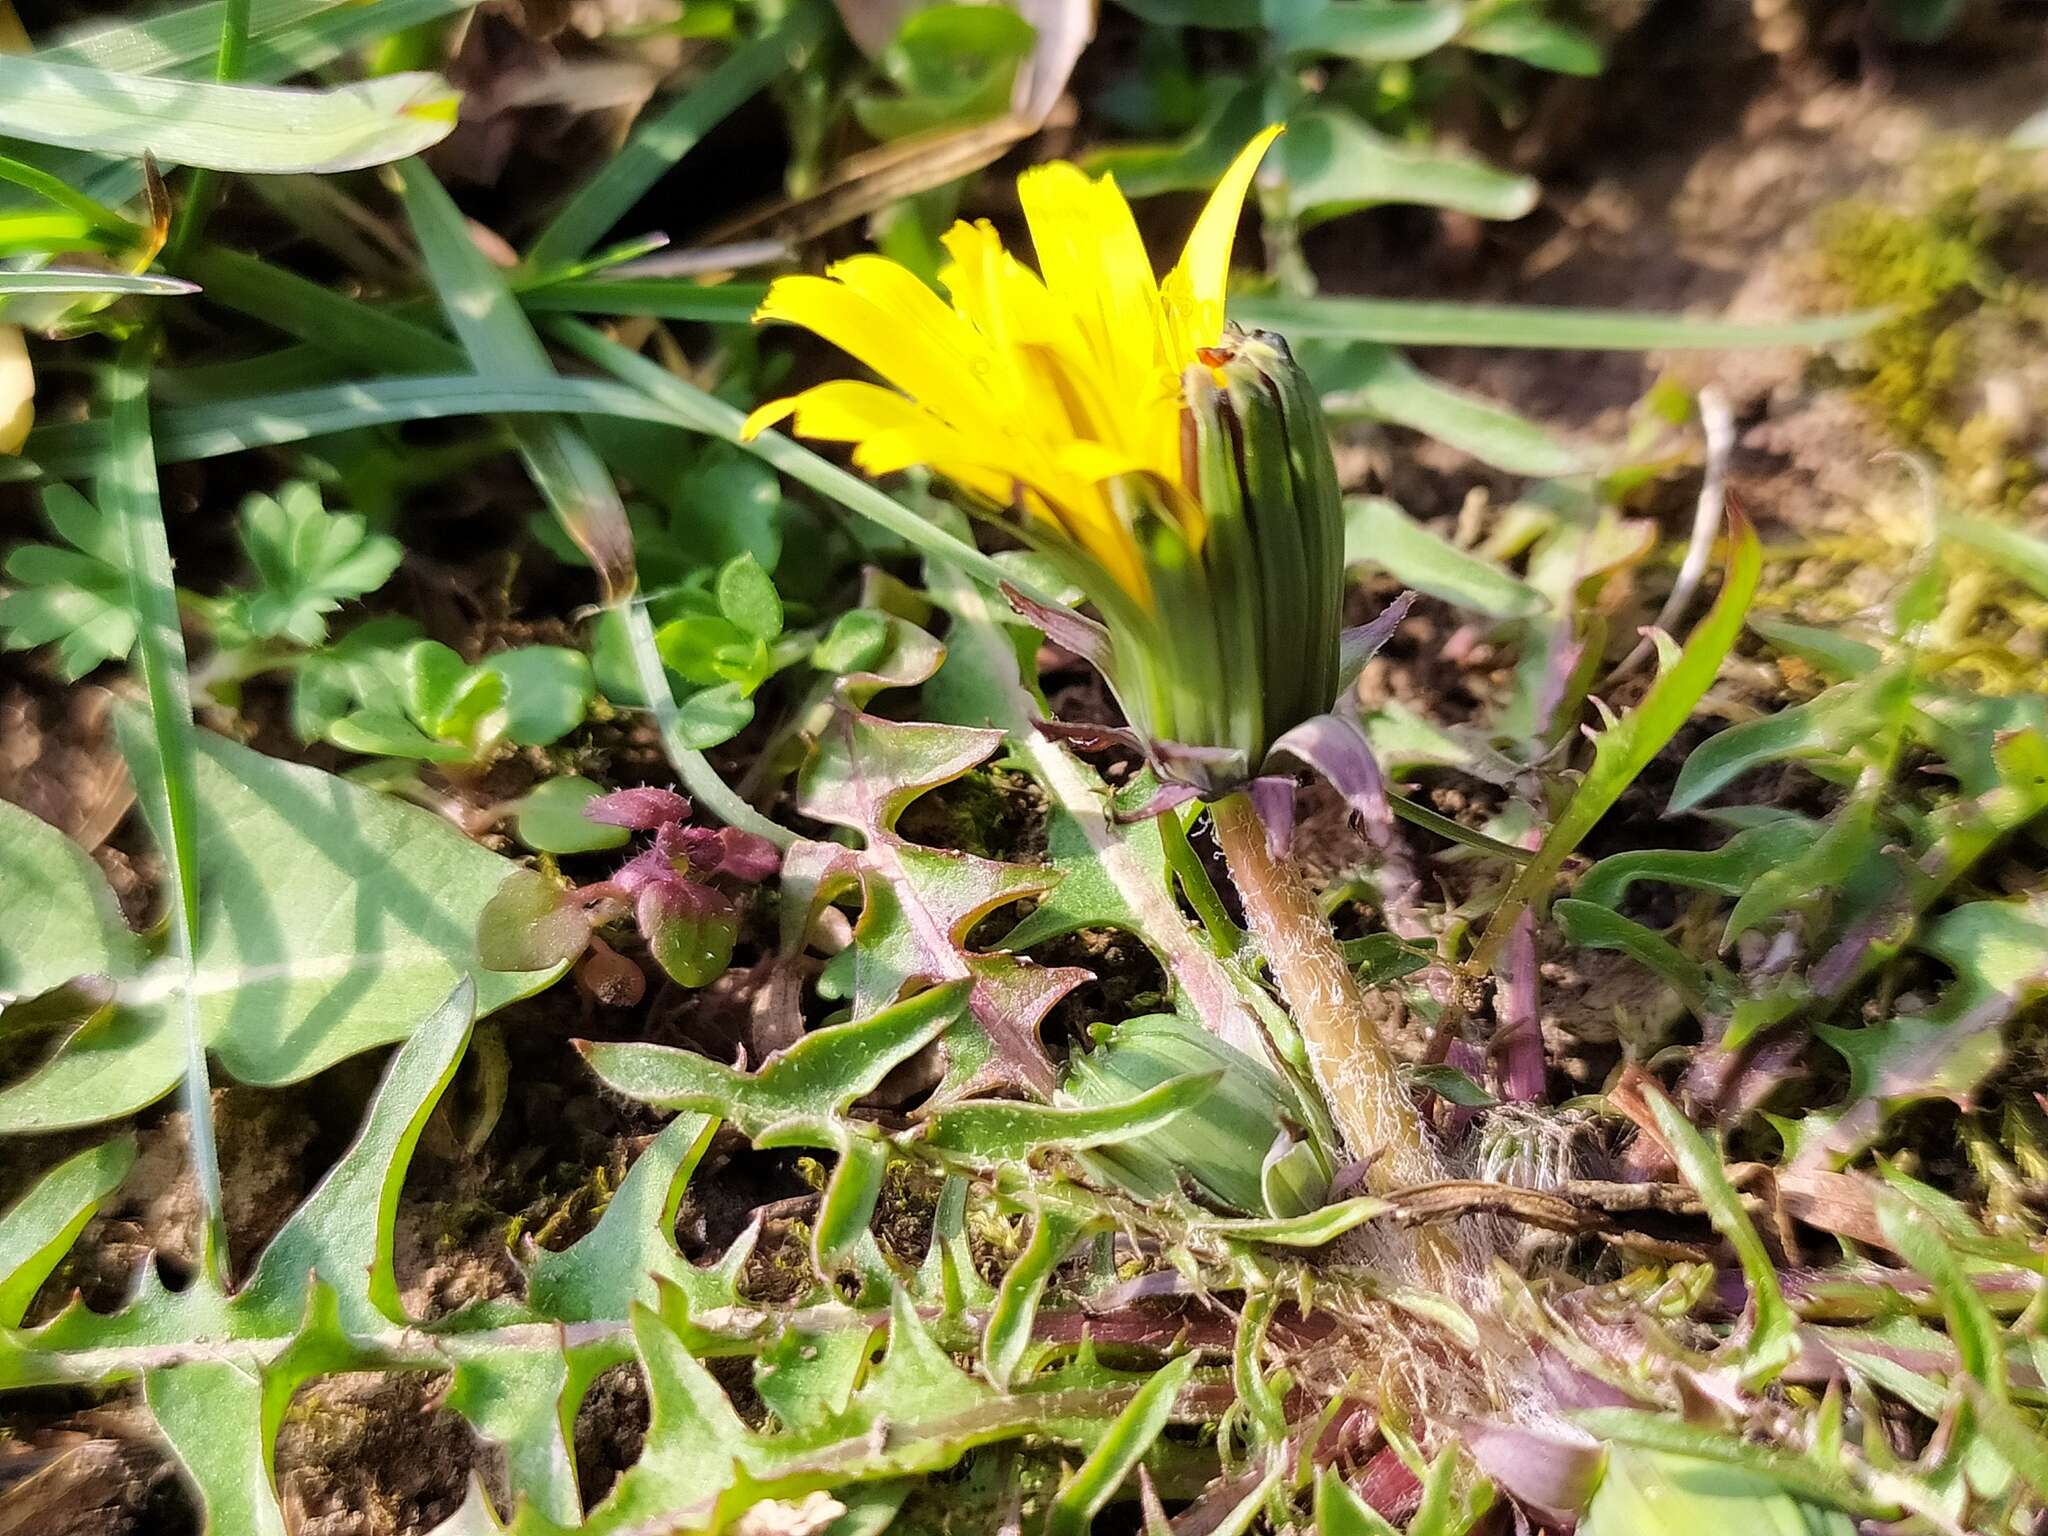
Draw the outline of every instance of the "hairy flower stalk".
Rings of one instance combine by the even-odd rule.
[[[1445,1172],[1332,934],[1288,857],[1296,763],[1323,773],[1347,796],[1392,867],[1402,868],[1382,783],[1357,718],[1333,704],[1398,614],[1353,636],[1340,633],[1344,573],[1341,500],[1324,422],[1313,388],[1279,337],[1227,327],[1223,297],[1237,221],[1272,128],[1247,145],[1216,188],[1172,270],[1157,279],[1129,208],[1113,182],[1056,162],[1024,172],[1017,189],[1041,271],[1018,262],[987,223],[957,224],[945,235],[944,300],[899,265],[870,255],[774,283],[757,317],[802,325],[861,359],[884,383],[838,379],[760,408],[747,423],[750,434],[790,416],[801,434],[853,444],[855,464],[874,475],[923,464],[950,480],[978,514],[998,519],[1047,557],[1086,595],[1102,622],[1008,594],[1034,624],[1100,669],[1120,702],[1130,729],[1064,728],[1122,739],[1142,752],[1161,784],[1148,810],[1196,799],[1208,802],[1243,903],[1349,1157],[1364,1161],[1370,1188],[1430,1183]]]

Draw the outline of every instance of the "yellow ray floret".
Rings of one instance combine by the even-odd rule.
[[[1128,204],[1110,177],[1093,178],[1064,161],[1033,167],[1018,179],[1019,198],[1039,264],[1035,273],[1008,251],[987,221],[956,223],[941,239],[949,259],[939,274],[946,300],[892,260],[866,254],[836,264],[822,277],[794,275],[774,282],[755,318],[801,325],[851,354],[890,386],[838,380],[762,406],[745,423],[747,437],[791,417],[800,435],[854,444],[854,462],[871,475],[923,465],[996,506],[1013,508],[1079,547],[1134,598],[1150,604],[1150,586],[1135,538],[1108,486],[1129,474],[1146,477],[1193,546],[1205,533],[1199,501],[1182,482],[1182,374],[1221,339],[1230,255],[1241,210],[1262,155],[1281,129],[1273,126],[1248,143],[1212,193],[1174,268],[1158,279]]]

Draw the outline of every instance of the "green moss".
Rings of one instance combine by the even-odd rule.
[[[2018,272],[2026,251],[2048,237],[2048,191],[2025,160],[1992,148],[1951,144],[1930,154],[1913,186],[1893,205],[1860,200],[1836,205],[1820,217],[1820,247],[1824,276],[1854,306],[1887,309],[1892,316],[1867,337],[1856,390],[1903,446],[1932,455],[1971,502],[1994,506],[2014,503],[2037,483],[2041,473],[2013,439],[2013,426],[1983,409],[1984,373],[2009,355],[2032,352],[2048,305],[2048,293]]]

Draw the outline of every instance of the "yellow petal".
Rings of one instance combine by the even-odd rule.
[[[977,391],[969,360],[935,342],[929,328],[910,323],[866,292],[829,277],[798,276],[776,279],[756,314],[757,320],[782,321],[806,328],[849,354],[914,399],[940,404],[962,425],[987,413],[975,408]],[[944,311],[944,306],[926,290],[934,308]]]
[[[777,425],[798,408],[798,397],[785,397],[764,403],[748,415],[741,428],[740,442],[751,442],[762,432]]]
[[[1173,273],[1185,278],[1187,297],[1192,306],[1189,318],[1198,334],[1196,345],[1213,345],[1221,330],[1225,294],[1232,250],[1246,195],[1265,152],[1284,129],[1276,123],[1262,131],[1241,150],[1208,199],[1184,247]]]
[[[0,326],[0,454],[13,455],[20,451],[33,424],[35,380],[22,331],[18,327]]]
[[[1129,206],[1111,178],[1092,179],[1071,163],[1055,162],[1033,167],[1018,178],[1018,192],[1046,289],[1068,307],[1103,369],[1129,386],[1153,372],[1161,362],[1163,318],[1155,274]]]

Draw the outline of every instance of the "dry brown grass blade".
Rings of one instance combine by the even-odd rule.
[[[699,248],[766,240],[796,247],[899,201],[981,170],[1034,130],[1034,124],[1012,115],[986,123],[902,140],[844,159],[817,190],[801,198],[783,199],[755,209],[708,232],[696,243]]]

